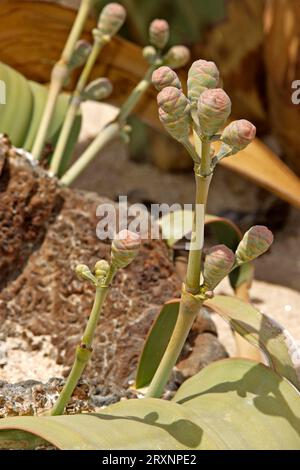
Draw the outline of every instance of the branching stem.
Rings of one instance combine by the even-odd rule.
[[[50,172],[55,175],[59,174],[61,165],[70,134],[81,102],[81,95],[87,83],[98,56],[102,48],[107,41],[101,37],[95,37],[94,43],[91,52],[79,78],[71,99],[70,103],[59,137],[54,153],[51,160],[50,168]],[[64,167],[67,167],[67,162],[64,162]]]
[[[77,385],[92,354],[92,345],[96,329],[99,319],[102,307],[108,292],[110,284],[116,272],[112,267],[109,272],[108,276],[104,285],[96,287],[96,291],[93,306],[80,344],[76,349],[76,353],[74,363],[70,373],[61,393],[51,412],[51,416],[62,415]]]
[[[152,65],[147,71],[143,79],[139,82],[121,108],[115,120],[107,124],[86,150],[63,176],[60,181],[64,185],[70,185],[88,165],[95,157],[101,149],[105,147],[105,145],[120,134],[126,122],[127,118],[134,108],[151,83],[151,76],[157,65]]]
[[[196,205],[194,215],[193,228],[187,270],[186,282],[182,289],[179,313],[175,327],[166,350],[147,392],[146,397],[160,397],[170,377],[172,370],[178,359],[186,340],[190,330],[202,306],[204,299],[200,294],[201,258],[204,235],[204,226],[205,210],[211,177],[206,171],[210,163],[210,145],[202,142],[201,145],[201,164],[196,166],[195,174],[196,182]]]
[[[81,33],[89,13],[94,0],[82,0],[76,18],[60,59],[55,65],[52,72],[47,101],[41,121],[35,140],[32,151],[32,154],[35,159],[40,159],[47,137],[48,132],[59,95],[69,74],[68,65],[72,56],[77,41]]]

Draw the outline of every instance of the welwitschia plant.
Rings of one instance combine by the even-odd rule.
[[[61,449],[151,449],[155,450],[184,449],[277,449],[300,449],[300,352],[297,344],[286,330],[242,300],[218,295],[214,297],[212,291],[224,277],[243,267],[268,249],[274,238],[266,227],[254,226],[241,238],[232,240],[234,251],[222,244],[210,249],[202,266],[203,234],[206,200],[214,169],[218,161],[246,146],[254,138],[255,128],[245,120],[237,121],[222,129],[230,112],[230,100],[224,91],[218,88],[219,76],[215,65],[205,61],[197,61],[190,68],[188,83],[188,98],[183,94],[179,80],[171,70],[164,67],[155,72],[153,80],[160,91],[158,98],[160,118],[168,131],[188,149],[195,163],[196,204],[187,273],[180,300],[167,303],[149,333],[139,367],[147,373],[138,372],[140,385],[147,386],[152,379],[145,398],[122,401],[96,413],[66,416],[62,414],[91,354],[92,343],[101,308],[116,270],[128,265],[137,254],[140,244],[139,237],[127,231],[121,232],[113,242],[110,263],[102,260],[96,264],[94,274],[84,265],[77,266],[77,275],[95,285],[95,302],[67,382],[50,416],[33,417],[23,416],[0,419],[0,448],[35,448],[39,445],[53,445]],[[228,359],[211,364],[182,385],[170,401],[152,398],[161,395],[195,318],[202,306],[212,309],[229,322],[232,328],[253,344],[261,348],[268,358],[270,367],[244,359]],[[223,144],[220,151],[215,155],[210,144],[219,138]],[[171,314],[175,323],[162,321]],[[224,220],[214,218],[213,222],[224,224]],[[162,330],[161,323],[168,326]]]
[[[150,44],[144,48],[143,54],[149,65],[144,77],[133,90],[125,102],[121,107],[117,116],[112,122],[108,123],[95,139],[79,158],[61,178],[61,183],[65,185],[71,184],[95,157],[100,150],[110,141],[119,135],[128,140],[130,130],[126,123],[128,117],[135,107],[142,96],[150,85],[152,73],[159,67],[165,64],[173,68],[178,68],[183,66],[188,62],[190,55],[188,49],[182,45],[172,47],[164,54],[164,50],[169,38],[169,27],[167,21],[157,19],[150,24],[149,31],[149,38]]]
[[[159,91],[157,99],[160,119],[167,131],[187,148],[194,162],[194,170],[196,186],[195,208],[186,279],[183,285],[180,306],[177,321],[168,345],[147,392],[147,397],[159,397],[162,393],[185,342],[192,325],[204,302],[211,296],[214,289],[225,277],[237,267],[255,258],[266,251],[274,240],[272,234],[266,227],[258,226],[252,227],[244,236],[235,253],[224,245],[217,245],[208,252],[203,267],[201,262],[204,239],[205,211],[209,189],[215,166],[223,158],[237,152],[248,145],[255,138],[255,127],[246,120],[235,121],[222,130],[231,112],[231,100],[222,88],[217,88],[219,83],[219,71],[213,62],[199,60],[193,63],[189,71],[187,85],[187,96],[183,93],[181,84],[175,72],[167,67],[161,67],[153,73],[153,83]],[[215,155],[211,143],[217,140],[224,142],[219,152]],[[193,138],[191,143],[190,137],[191,133]]]

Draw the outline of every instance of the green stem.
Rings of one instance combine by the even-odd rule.
[[[172,370],[176,363],[188,336],[189,332],[202,305],[203,301],[197,298],[183,290],[180,305],[180,309],[173,333],[163,357],[147,391],[146,396],[147,397],[159,398],[162,394],[171,374]]]
[[[211,154],[210,156],[211,143],[208,141],[202,140],[201,143],[202,147],[201,148],[201,157],[200,174],[204,177],[208,177],[211,173]]]
[[[76,354],[74,363],[70,373],[66,382],[60,394],[58,399],[53,407],[51,411],[51,416],[55,416],[62,415],[76,387],[79,380],[83,373],[87,363],[91,355],[92,351],[84,348],[83,346],[78,346],[76,349]]]
[[[170,377],[172,370],[176,363],[184,345],[190,330],[202,305],[204,299],[200,295],[201,258],[203,245],[204,233],[205,211],[211,178],[205,171],[203,175],[197,171],[204,171],[210,163],[210,146],[202,143],[201,154],[201,164],[195,172],[196,184],[196,206],[194,216],[192,236],[187,269],[186,282],[182,290],[179,313],[175,327],[163,357],[150,385],[146,395],[148,397],[160,397]]]
[[[62,162],[63,156],[76,116],[78,111],[79,103],[76,102],[72,96],[72,98],[69,107],[66,114],[62,129],[61,130],[58,141],[56,145],[55,150],[51,159],[50,168],[50,172],[54,175],[58,175]]]
[[[124,124],[129,115],[135,107],[142,96],[150,85],[151,81],[152,74],[159,65],[155,64],[148,69],[144,77],[136,86],[125,102],[122,106],[117,117],[117,119],[121,125]]]
[[[189,138],[187,138],[180,141],[181,143],[186,149],[194,161],[194,162],[198,164],[200,163],[200,159],[198,153],[197,153],[195,148],[191,143],[189,140]]]
[[[32,154],[35,159],[40,159],[47,137],[47,135],[55,109],[57,100],[60,92],[68,76],[68,65],[74,50],[77,41],[81,33],[90,10],[92,4],[94,0],[82,0],[74,23],[62,53],[61,58],[55,65],[51,77],[51,81],[48,94],[47,102],[45,108],[32,150]]]
[[[57,79],[52,78],[49,88],[47,100],[42,117],[35,139],[32,150],[32,154],[35,159],[41,159],[43,149],[47,138],[48,130],[50,126],[52,117],[54,113],[57,100],[62,87],[62,83],[64,79],[56,78]],[[54,68],[53,71],[60,65],[57,63]],[[63,75],[61,76],[66,75],[66,71]]]
[[[118,136],[120,132],[120,126],[118,122],[111,122],[103,129],[90,145],[63,176],[60,180],[61,184],[68,186],[73,182],[95,157],[100,150],[109,142],[114,138]]]
[[[108,289],[108,286],[103,287],[96,287],[96,293],[93,307],[88,321],[82,338],[82,342],[87,348],[91,348],[94,337],[95,331],[99,318],[101,311],[101,309],[107,295]]]
[[[157,64],[150,66],[144,77],[134,89],[128,98],[122,106],[115,120],[107,124],[104,128],[79,158],[63,176],[60,181],[64,185],[70,185],[88,165],[95,157],[100,150],[109,142],[118,135],[119,135],[125,123],[128,116],[134,108],[151,83],[151,77],[153,72],[158,66]]]
[[[71,31],[69,35],[61,56],[62,60],[66,63],[68,63],[73,53],[75,45],[83,29],[85,23],[89,14],[91,7],[93,6],[94,0],[81,0],[81,3],[73,25]]]
[[[191,239],[191,248],[189,254],[186,281],[186,287],[189,292],[196,294],[199,292],[201,267],[201,259],[203,246],[204,236],[205,212],[207,199],[211,176],[203,177],[199,175],[195,175],[196,183],[196,205],[194,215],[192,236]]]
[[[100,37],[95,37],[92,49],[85,65],[79,78],[74,94],[80,96],[84,89],[88,81],[95,64],[100,53],[103,47],[108,41]]]
[[[59,415],[63,414],[64,410],[70,399],[85,368],[87,363],[91,356],[92,352],[92,345],[96,329],[103,304],[105,300],[111,283],[117,271],[114,266],[111,266],[105,281],[105,285],[97,286],[95,297],[91,313],[84,332],[81,343],[76,349],[75,361],[67,380],[60,395],[51,412],[51,415]]]
[[[89,78],[98,56],[104,44],[107,42],[100,38],[95,38],[92,50],[84,67],[78,81],[72,96],[68,110],[64,121],[54,153],[51,160],[50,168],[50,172],[56,176],[59,172],[66,146],[80,105],[80,98]]]
[[[93,307],[82,338],[81,344],[77,347],[75,359],[73,366],[66,382],[60,395],[51,412],[51,415],[59,415],[63,414],[65,408],[68,403],[92,353],[92,344],[96,328],[101,311],[102,306],[105,300],[108,290],[108,286],[103,287],[97,287]]]

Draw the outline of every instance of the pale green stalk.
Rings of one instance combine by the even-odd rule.
[[[163,393],[165,387],[170,377],[172,370],[176,363],[188,336],[190,330],[201,307],[203,300],[197,299],[194,296],[184,291],[182,293],[179,312],[175,327],[168,345],[163,357],[155,374],[147,391],[146,396],[147,397],[159,398]]]
[[[102,48],[107,41],[102,38],[95,37],[94,43],[91,52],[79,78],[71,99],[70,103],[55,149],[54,153],[51,160],[50,168],[50,172],[55,175],[58,174],[69,137],[81,102],[80,98],[89,78],[98,56]]]
[[[206,172],[202,173],[202,166],[206,168],[208,160],[209,162],[210,145],[202,144],[201,166],[195,171],[196,189],[195,208],[191,241],[192,246],[197,248],[190,250],[188,261],[186,281],[186,287],[188,291],[194,294],[198,293],[200,282],[201,264],[201,260],[204,236],[205,211],[209,187],[211,179],[211,175],[207,176],[201,176],[207,174]]]
[[[124,123],[137,104],[141,97],[147,90],[151,83],[151,79],[153,71],[161,64],[157,64],[150,66],[144,77],[136,86],[120,109],[117,119],[121,125]]]
[[[147,71],[143,79],[139,82],[121,108],[115,120],[107,124],[86,150],[63,176],[59,181],[64,185],[70,185],[88,165],[105,145],[120,134],[125,124],[127,118],[134,108],[151,83],[151,77],[153,72],[157,67],[159,65],[152,65]]]
[[[109,289],[110,284],[115,274],[115,270],[111,269],[109,273],[104,286],[96,287],[96,292],[93,306],[80,344],[76,350],[75,360],[73,366],[61,393],[60,394],[58,399],[51,411],[51,415],[59,415],[63,414],[64,410],[68,403],[83,373],[89,359],[92,353],[92,345],[101,310]]]
[[[61,91],[68,76],[68,65],[74,51],[76,43],[82,31],[94,0],[82,0],[76,18],[60,59],[55,65],[52,72],[47,101],[41,121],[35,140],[32,151],[32,154],[35,159],[40,159],[47,137],[48,130],[50,126],[59,94]]]
[[[193,137],[195,149],[197,154],[200,155],[202,154],[202,146],[201,137],[200,139],[201,132],[198,115],[197,114],[197,110],[194,108],[191,109],[191,114],[193,121]]]
[[[160,397],[170,377],[172,370],[178,359],[192,326],[202,306],[204,298],[200,293],[201,259],[204,234],[204,226],[205,210],[211,177],[207,171],[208,166],[210,169],[210,144],[201,142],[201,165],[195,168],[196,188],[196,204],[191,241],[185,286],[183,286],[178,317],[171,337],[163,357],[147,391],[146,397]],[[202,205],[203,210],[197,210],[198,203]]]
[[[79,380],[83,373],[87,363],[91,355],[92,351],[84,348],[82,346],[78,346],[76,350],[76,354],[75,361],[73,365],[67,381],[62,390],[57,401],[51,410],[51,416],[55,416],[62,415],[77,385]]]
[[[51,174],[56,175],[58,174],[61,166],[61,164],[66,147],[78,110],[79,105],[78,98],[72,97],[70,104],[65,117],[64,121],[55,150],[51,159],[50,168],[49,170]]]

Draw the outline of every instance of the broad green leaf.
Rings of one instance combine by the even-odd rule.
[[[249,342],[263,351],[268,359],[271,368],[280,375],[285,377],[299,389],[300,385],[300,352],[295,341],[287,330],[283,329],[278,323],[266,315],[261,313],[252,306],[237,298],[218,295],[213,298],[206,301],[204,305],[219,314],[229,323],[233,330],[237,332]],[[157,369],[173,331],[179,310],[180,300],[175,299],[165,304],[154,322],[144,344],[137,371],[136,382],[136,388],[141,388],[149,385]]]
[[[123,401],[104,409],[102,414],[97,414],[99,418],[113,421],[116,420],[116,426],[123,425],[117,432],[120,434],[119,441],[120,448],[149,449],[214,449],[218,448],[218,443],[216,443],[213,435],[208,428],[202,426],[200,417],[192,412],[186,413],[188,407],[182,407],[176,404],[177,408],[173,407],[174,403],[165,400],[148,398],[143,399]],[[113,448],[119,448],[114,437],[109,444]],[[127,433],[134,432],[132,437]],[[131,421],[136,423],[131,427]],[[139,428],[135,427],[138,423]]]
[[[6,448],[8,443],[12,447],[16,429],[30,433],[28,437],[28,448],[36,443],[31,435],[35,435],[60,449],[82,450],[99,449],[154,449],[161,450],[176,449],[180,450],[187,449],[214,449],[218,447],[210,437],[209,432],[205,433],[200,424],[199,418],[187,408],[174,403],[157,399],[125,400],[105,409],[101,413],[95,414],[69,415],[50,417],[25,417],[7,418],[0,420],[0,448]],[[18,447],[21,442],[25,442],[25,434],[21,434],[21,440],[19,434],[16,438]]]
[[[54,113],[48,133],[47,140],[54,144],[58,137],[59,132],[63,123],[70,101],[70,94],[65,92],[60,94],[59,98],[58,98]]]
[[[253,449],[272,449],[276,450],[289,449],[300,449],[300,395],[291,385],[266,366],[246,359],[228,359],[214,362],[190,379],[183,383],[173,399],[182,406],[187,407],[201,418],[202,427],[206,424],[223,443],[221,448],[238,450]]]
[[[0,448],[28,448],[46,441],[60,449],[88,450],[93,449],[134,449],[173,450],[244,449],[300,449],[300,405],[299,394],[294,387],[265,366],[252,361],[237,359],[230,359],[213,363],[182,385],[171,402],[158,399],[136,399],[122,401],[106,408],[99,413],[75,415],[7,418],[0,420]]]
[[[270,366],[275,371],[281,376],[286,377],[299,391],[300,387],[300,351],[295,341],[287,330],[282,327],[273,319],[255,309],[252,305],[246,303],[239,299],[232,297],[218,295],[213,298],[206,301],[204,305],[208,307],[223,317],[229,323],[231,327],[249,342],[263,351],[268,359]]]
[[[31,91],[27,80],[19,73],[10,67],[0,62],[0,79],[4,84],[5,104],[0,104],[0,133],[6,133],[11,140],[14,146],[21,147],[25,141],[26,135],[30,125],[30,121],[33,108],[33,100]]]
[[[175,326],[179,310],[179,299],[174,299],[164,304],[164,305],[154,322],[149,332],[145,341],[142,353],[140,357],[136,375],[135,386],[137,388],[142,388],[150,384],[164,353]]]

